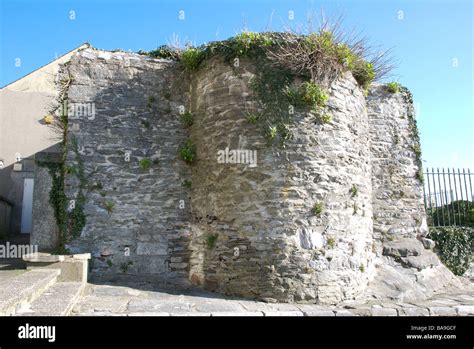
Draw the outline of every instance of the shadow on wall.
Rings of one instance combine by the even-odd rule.
[[[38,175],[42,168],[36,164],[35,159],[39,153],[58,153],[58,145],[54,145],[50,147],[6,167],[0,170],[0,238],[6,239],[6,241],[13,240],[26,236],[34,236],[44,219],[48,220],[49,196],[49,190],[43,188],[48,179]],[[41,234],[54,235],[50,230]]]

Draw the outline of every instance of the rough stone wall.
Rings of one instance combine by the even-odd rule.
[[[191,280],[219,292],[286,301],[309,301],[334,302],[358,295],[365,287],[371,275],[372,235],[371,181],[367,174],[371,169],[367,144],[369,137],[368,121],[363,94],[350,74],[331,87],[329,104],[333,118],[332,123],[321,125],[315,115],[300,113],[295,115],[294,131],[295,137],[284,149],[268,146],[257,127],[249,124],[245,118],[245,106],[252,102],[249,81],[253,75],[251,65],[245,64],[235,70],[218,60],[213,60],[194,77],[191,94],[191,108],[196,118],[191,135],[196,144],[199,159],[192,173],[192,211],[194,220],[191,268]],[[218,151],[226,148],[257,150],[258,160],[256,167],[242,164],[221,164],[217,162]],[[323,211],[320,217],[312,214],[314,203],[322,203]],[[209,236],[217,236],[214,248],[205,245]],[[357,186],[359,192],[353,197],[350,192],[353,185]]]
[[[347,299],[388,294],[393,298],[404,299],[436,291],[436,273],[441,273],[443,288],[453,277],[430,250],[423,247],[425,223],[421,198],[421,185],[415,177],[417,166],[415,151],[417,140],[408,114],[413,105],[401,94],[391,95],[380,86],[375,86],[367,98],[349,73],[330,85],[328,106],[332,120],[324,125],[312,112],[294,114],[293,137],[284,148],[268,146],[258,127],[247,122],[245,112],[255,107],[249,83],[255,72],[253,64],[243,61],[236,69],[216,58],[209,60],[188,81],[176,63],[132,54],[107,52],[88,49],[75,55],[66,68],[74,79],[68,91],[69,103],[95,103],[95,116],[70,117],[68,143],[77,142],[77,152],[70,147],[67,154],[67,166],[77,169],[66,176],[66,194],[70,200],[77,199],[82,182],[87,222],[79,238],[69,245],[73,252],[93,252],[93,271],[103,273],[127,272],[160,274],[164,282],[192,283],[222,293],[274,301],[296,301],[334,303]],[[231,150],[257,151],[257,164],[218,163],[218,151]],[[178,158],[178,148],[189,137],[196,146],[198,159],[190,166]],[[179,106],[191,111],[195,123],[187,130],[179,121]],[[146,169],[140,168],[140,159],[160,160]],[[85,177],[80,182],[77,171],[81,158]],[[322,214],[314,214],[313,207],[320,202]],[[409,290],[402,295],[397,291],[405,288]]]
[[[36,165],[34,173],[34,181],[33,204],[32,220],[33,228],[30,237],[30,244],[37,246],[39,251],[51,251],[56,247],[59,241],[59,230],[56,221],[53,207],[50,201],[50,195],[53,183],[48,168],[42,166]],[[46,157],[59,156],[56,154],[42,152],[35,155],[35,161],[42,160]]]
[[[374,238],[379,241],[392,237],[415,237],[419,234],[427,232],[426,218],[424,213],[422,191],[422,184],[416,175],[418,170],[417,155],[415,150],[420,148],[414,117],[413,105],[405,91],[395,93],[389,92],[384,85],[373,85],[367,98],[368,113],[371,125],[370,130],[374,219]]]
[[[459,286],[459,282],[431,250],[435,243],[426,238],[427,230],[426,217],[423,205],[422,184],[416,173],[420,170],[420,146],[415,120],[414,106],[408,91],[404,89],[392,94],[384,85],[373,85],[367,98],[367,104],[370,123],[370,138],[372,173],[373,230],[376,273],[376,277],[364,294],[370,298],[390,298],[402,301],[410,301],[427,298],[449,286]]]
[[[77,54],[67,67],[74,80],[69,88],[68,96],[69,104],[80,103],[95,103],[95,115],[75,116],[69,115],[68,142],[76,140],[80,157],[84,163],[86,203],[84,210],[87,222],[79,239],[70,245],[72,250],[93,252],[93,270],[97,272],[117,272],[125,270],[132,273],[150,273],[163,274],[165,280],[178,279],[185,280],[188,255],[187,243],[189,215],[189,191],[182,183],[187,179],[188,166],[176,157],[179,144],[186,138],[186,132],[180,124],[178,110],[184,99],[181,84],[185,86],[174,62],[147,58],[135,54],[115,53],[87,49]],[[66,175],[66,194],[69,200],[77,200],[80,183],[76,175]],[[69,166],[78,167],[77,154],[69,147],[67,157]],[[145,160],[141,167],[140,160]]]

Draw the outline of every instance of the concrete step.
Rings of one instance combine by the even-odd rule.
[[[65,316],[69,315],[72,309],[81,296],[86,284],[81,282],[58,282],[45,291],[45,292],[34,301],[18,310],[16,315],[25,316]]]
[[[35,270],[27,271],[16,276],[2,278],[0,273],[0,316],[14,315],[17,311],[19,309],[32,302],[44,293],[43,292],[56,283],[59,275],[60,275],[60,270],[56,269],[37,269]]]

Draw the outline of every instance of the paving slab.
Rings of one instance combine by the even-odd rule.
[[[69,315],[73,307],[80,297],[84,288],[84,284],[81,282],[58,282],[49,288],[35,300],[32,303],[25,306],[17,312],[18,315],[25,316],[64,316]]]
[[[50,269],[36,269],[38,270],[27,271],[16,276],[3,279],[0,280],[0,316],[11,315],[15,314],[17,310],[32,302],[42,294],[46,289],[55,284],[60,274],[60,270]]]

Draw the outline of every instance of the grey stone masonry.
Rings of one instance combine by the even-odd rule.
[[[74,79],[68,91],[68,102],[70,106],[85,106],[92,103],[95,110],[94,115],[73,115],[69,112],[68,142],[77,141],[77,154],[69,146],[68,159],[70,166],[78,166],[77,158],[82,159],[86,187],[83,191],[85,198],[84,212],[86,216],[86,223],[79,238],[70,245],[72,251],[91,252],[93,257],[92,272],[106,272],[157,273],[165,275],[167,279],[187,280],[189,222],[190,214],[189,191],[182,183],[189,178],[187,165],[176,157],[178,146],[186,137],[186,131],[180,124],[179,107],[185,104],[183,89],[184,83],[176,68],[176,63],[172,61],[146,58],[135,54],[113,53],[88,49],[75,56],[68,67],[69,72]],[[80,184],[79,176],[67,175],[66,180],[66,193],[69,200],[77,200]]]
[[[331,86],[329,103],[332,109],[332,123],[320,124],[316,115],[297,113],[293,127],[294,139],[288,142],[285,148],[269,147],[259,129],[246,121],[245,106],[251,103],[249,82],[253,76],[253,67],[249,64],[242,64],[234,71],[222,61],[214,58],[194,77],[191,94],[191,108],[195,116],[191,137],[197,146],[198,161],[192,172],[192,182],[199,184],[192,188],[193,226],[191,280],[210,289],[225,293],[284,301],[335,302],[360,294],[366,286],[372,271],[372,218],[370,170],[369,139],[369,128],[363,93],[351,75],[341,79]],[[258,158],[256,167],[245,164],[222,164],[217,162],[217,153],[226,149],[255,150]],[[323,212],[319,216],[311,212],[315,204],[321,204]],[[215,245],[211,249],[205,243],[210,236],[216,237]],[[351,195],[352,185],[358,188],[357,196]]]
[[[347,300],[388,297],[399,302],[428,297],[452,285],[461,287],[460,282],[421,241],[426,233],[426,221],[422,203],[421,184],[417,176],[420,158],[418,134],[414,123],[413,104],[407,90],[392,94],[381,85],[374,85],[367,97],[349,72],[330,85],[327,107],[333,118],[324,124],[311,112],[295,112],[291,125],[294,136],[284,148],[268,145],[260,130],[246,120],[246,111],[256,107],[250,84],[257,68],[243,59],[237,69],[217,58],[210,59],[196,72],[190,75],[177,62],[129,53],[86,49],[77,53],[61,70],[62,77],[71,78],[67,94],[69,115],[65,187],[70,210],[80,207],[85,216],[85,224],[68,246],[73,253],[92,253],[92,274],[153,274],[160,283],[186,286],[192,284],[220,293],[273,302],[339,303]],[[248,151],[256,155],[256,163],[221,163],[217,155],[228,150]],[[196,147],[196,160],[191,165],[179,158],[180,147],[188,140]],[[186,111],[194,117],[192,125],[183,125],[179,115]],[[374,309],[373,314],[401,314],[396,310]],[[343,316],[347,311],[340,309],[334,315]]]

